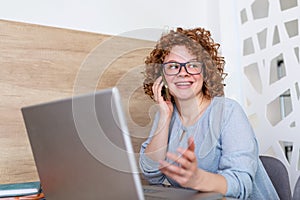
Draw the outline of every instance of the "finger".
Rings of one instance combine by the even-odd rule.
[[[192,136],[188,138],[188,147],[189,148],[185,149],[179,147],[177,150],[179,153],[186,157],[190,160],[194,160],[194,157],[195,145],[193,137]]]
[[[189,148],[185,149],[179,147],[177,150],[180,154],[191,162],[194,162],[196,160],[195,151],[195,146],[194,139],[193,137],[189,137],[188,142],[188,147]]]
[[[160,166],[159,168],[161,172],[168,176],[175,176],[173,175],[183,176],[185,171],[185,170],[180,167],[177,166],[169,163],[165,161],[160,161]]]
[[[176,173],[176,171],[172,171],[171,169],[165,168],[161,170],[162,173],[167,176],[174,180],[180,178],[178,177],[183,177],[185,176],[179,173]]]
[[[188,149],[194,152],[195,148],[194,138],[191,136],[190,138],[189,136],[188,143]]]
[[[192,151],[188,149],[178,148],[177,151],[181,154],[181,158],[182,157],[190,162],[194,162],[196,159],[196,157],[194,151]]]
[[[159,85],[162,81],[162,76],[160,76],[156,79],[155,83],[156,81]]]
[[[159,99],[160,101],[162,86],[162,78],[160,75],[160,78],[159,76],[153,84],[152,89],[154,96],[154,100],[158,102]]]
[[[162,94],[161,93],[163,85],[164,85],[162,81],[158,84],[157,95],[158,97],[162,97]]]
[[[189,179],[188,177],[178,174],[170,172],[163,172],[164,174],[170,178],[175,181],[180,185],[184,187],[188,186],[189,185],[185,185],[188,183]]]
[[[188,179],[186,176],[186,170],[183,169],[177,166],[173,165],[170,164],[164,161],[164,162],[161,163],[161,165],[160,169],[162,173],[179,183],[180,185],[185,183],[189,180]]]
[[[162,77],[160,77],[162,76],[158,77],[155,81],[153,85],[156,89],[157,90],[162,81]]]
[[[187,156],[173,154],[168,152],[167,155],[168,158],[172,161],[177,163],[178,165],[179,163],[179,166],[185,169],[186,169],[190,168],[191,164],[191,161],[190,160],[185,157]]]
[[[175,162],[177,162],[177,160],[181,157],[178,155],[173,153],[167,152],[166,157]]]

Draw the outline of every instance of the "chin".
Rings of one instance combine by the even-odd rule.
[[[188,100],[196,97],[194,93],[190,94],[178,94],[174,96],[176,96],[178,100]]]
[[[180,89],[176,88],[173,90],[172,91],[173,87],[170,91],[172,95],[173,96],[175,97],[179,100],[187,100],[193,98],[195,98],[199,93],[198,89],[194,88],[184,89]]]

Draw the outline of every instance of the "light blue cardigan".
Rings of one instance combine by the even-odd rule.
[[[170,123],[168,151],[175,152],[179,145],[186,148],[188,138],[193,135],[195,142],[195,150],[199,167],[209,172],[221,174],[225,177],[228,185],[226,196],[242,199],[247,199],[262,200],[266,199],[275,200],[279,198],[259,158],[258,144],[252,128],[242,108],[236,101],[223,97],[215,97],[201,118],[193,125],[185,128],[181,123],[177,109],[174,105],[174,112]],[[158,168],[159,163],[152,160],[143,153],[156,129],[160,115],[157,113],[150,133],[150,137],[142,144],[140,153],[140,167],[145,178],[152,184],[162,184],[166,177],[173,186],[180,186],[175,181],[170,179],[160,172]],[[185,137],[180,141],[180,137],[183,130],[186,131]]]

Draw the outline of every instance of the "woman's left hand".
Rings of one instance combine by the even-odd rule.
[[[170,160],[175,162],[179,164],[179,166],[169,163],[165,161],[160,161],[160,169],[162,173],[174,180],[178,183],[183,187],[187,187],[195,189],[197,185],[197,183],[202,182],[200,181],[201,175],[200,177],[201,169],[198,169],[196,156],[194,151],[195,149],[194,139],[191,137],[188,141],[188,147],[187,149],[179,148],[176,150],[178,151],[180,155],[179,156],[173,153],[167,152],[167,156]]]

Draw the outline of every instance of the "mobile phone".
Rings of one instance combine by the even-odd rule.
[[[168,86],[164,75],[162,71],[161,73],[162,79],[164,86],[163,84],[162,90],[161,92],[163,97],[165,101],[171,101],[171,95],[170,95]]]

